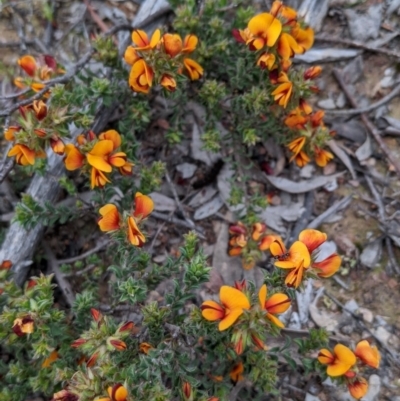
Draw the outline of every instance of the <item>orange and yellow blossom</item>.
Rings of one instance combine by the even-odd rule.
[[[64,163],[66,167],[67,170],[72,171],[73,171],[82,167],[84,163],[85,157],[75,145],[71,144],[67,144],[64,149],[66,156],[64,159]]]
[[[140,343],[139,348],[140,352],[142,352],[147,355],[151,349],[155,349],[154,348],[151,344],[144,342],[142,343]]]
[[[144,60],[140,58],[133,65],[129,77],[129,84],[132,90],[142,93],[148,93],[152,85],[154,74],[153,70]]]
[[[86,155],[87,160],[89,164],[96,169],[103,172],[110,173],[112,170],[112,166],[118,167],[122,167],[126,162],[126,154],[122,152],[112,153],[115,149],[113,140],[109,139],[102,139],[94,145],[94,146]]]
[[[295,161],[298,167],[302,168],[303,167],[308,164],[311,160],[308,156],[304,151],[300,151],[300,153],[295,156]]]
[[[163,74],[163,75],[160,82],[161,86],[162,86],[169,91],[173,92],[174,90],[175,92],[177,84],[176,81],[171,75],[167,74]]]
[[[206,320],[213,321],[220,320],[219,327],[218,327],[220,331],[226,330],[235,323],[238,318],[242,315],[244,310],[250,309],[250,302],[245,294],[235,288],[227,286],[222,286],[220,289],[220,304],[212,300],[206,301],[201,305],[202,315]]]
[[[128,392],[126,388],[121,384],[118,383],[113,386],[108,387],[107,392],[109,396],[96,399],[95,401],[127,401],[128,396]]]
[[[327,240],[327,235],[317,230],[311,229],[307,229],[302,231],[299,235],[299,241],[304,243],[312,257],[311,267],[317,270],[317,274],[319,277],[326,278],[330,277],[338,271],[341,265],[341,257],[335,253],[331,254],[326,258],[321,261],[316,262],[315,260],[318,259],[318,248]]]
[[[78,401],[79,397],[73,393],[65,389],[53,394],[53,398],[49,401]]]
[[[328,163],[328,162],[334,158],[334,155],[330,152],[315,146],[314,149],[315,157],[315,161],[317,165],[321,167],[325,167]]]
[[[333,377],[342,376],[352,368],[356,363],[356,357],[352,351],[347,347],[341,344],[337,344],[334,348],[333,353],[327,349],[320,349],[318,356],[318,360],[321,364],[327,365],[327,375]]]
[[[183,46],[182,40],[180,36],[181,35],[175,34],[167,33],[163,35],[162,40],[164,47],[165,52],[172,58],[173,58],[182,52]]]
[[[151,198],[139,192],[135,193],[135,209],[133,213],[133,216],[129,216],[127,221],[128,229],[128,239],[131,244],[135,246],[142,247],[146,240],[145,236],[140,230],[137,223],[147,218],[149,214],[153,211],[154,207],[154,203]]]
[[[28,146],[21,144],[17,144],[12,147],[8,153],[9,158],[10,157],[15,156],[16,160],[17,163],[24,166],[30,165],[34,165],[37,154],[34,150],[30,149]]]
[[[307,29],[302,29],[299,24],[295,24],[297,25],[292,29],[291,34],[300,48],[301,49],[299,53],[302,54],[313,46],[314,40],[314,30],[310,27],[305,28]]]
[[[195,61],[189,58],[185,58],[183,61],[186,70],[191,80],[196,80],[200,79],[203,75],[204,71],[202,66]]]
[[[354,352],[357,358],[361,360],[365,364],[375,369],[379,368],[380,361],[381,357],[379,352],[376,346],[371,346],[367,340],[361,340],[357,345]]]
[[[161,31],[157,28],[153,33],[151,39],[149,39],[149,38],[145,31],[141,30],[134,30],[131,35],[132,41],[136,46],[135,49],[137,51],[145,51],[154,49],[159,43],[161,39]]]
[[[277,82],[281,84],[270,94],[275,97],[274,98],[274,99],[278,104],[284,108],[286,108],[292,94],[293,86],[292,82],[289,79],[286,73],[282,72],[281,72],[278,77]]]
[[[24,334],[29,334],[33,333],[34,329],[34,322],[33,318],[29,315],[26,315],[21,318],[18,318],[14,320],[13,324],[12,329],[15,334],[20,337],[26,335]]]
[[[52,135],[54,136],[50,138],[50,145],[54,153],[58,154],[59,155],[64,155],[65,151],[65,145],[63,141],[56,135]]]
[[[303,76],[305,80],[308,80],[313,79],[317,77],[321,74],[322,70],[323,69],[319,66],[311,66],[313,67],[309,67],[304,73]]]
[[[91,189],[93,189],[96,187],[103,188],[107,183],[111,183],[111,182],[106,175],[102,171],[92,167],[91,172]]]
[[[355,379],[347,382],[347,386],[351,396],[358,400],[359,399],[360,399],[366,395],[368,391],[368,384],[365,378],[361,377],[358,377]]]
[[[265,69],[272,70],[275,65],[275,62],[276,58],[274,54],[270,53],[263,53],[258,59],[256,64],[262,69]]]
[[[291,162],[302,150],[304,146],[306,141],[306,137],[304,136],[300,136],[287,145],[288,149],[292,152],[293,152],[293,155],[290,160]]]
[[[20,58],[19,58],[17,62],[19,66],[23,69],[28,76],[33,77],[38,67],[36,61],[34,57],[29,55],[25,55]]]
[[[267,299],[267,287],[265,284],[260,288],[259,295],[259,301],[261,309],[266,311],[266,317],[273,323],[278,327],[283,328],[284,324],[274,315],[283,313],[290,307],[291,301],[287,295],[282,293],[277,293],[273,295]]]
[[[198,43],[198,39],[196,35],[192,34],[187,34],[189,35],[186,35],[183,42],[182,53],[184,53],[188,54],[193,52],[196,48]]]
[[[15,133],[20,131],[23,128],[19,126],[9,126],[7,130],[4,133],[4,138],[8,141],[14,141],[15,139]]]
[[[99,209],[99,213],[102,217],[97,221],[101,231],[106,232],[118,230],[120,227],[120,222],[121,218],[116,206],[112,204],[108,204]]]
[[[132,46],[128,46],[124,54],[124,59],[126,63],[132,66],[135,62],[141,58],[137,53],[134,47]]]
[[[294,38],[293,36],[287,33],[283,33],[280,37],[278,42],[277,51],[280,56],[283,60],[288,60],[294,56],[295,54],[299,54],[304,53],[303,47],[300,46]]]
[[[270,13],[276,17],[280,17],[286,19],[286,23],[291,22],[291,21],[296,19],[297,17],[297,11],[290,7],[284,5],[283,2],[279,1],[274,1],[271,7]]]
[[[247,40],[246,44],[249,46],[250,50],[259,50],[265,47],[270,47],[274,46],[280,35],[282,31],[282,25],[280,21],[271,14],[267,13],[264,13],[257,15],[250,20],[248,24],[248,29],[252,36]]]
[[[130,175],[132,174],[132,170],[133,170],[134,163],[132,163],[128,161],[127,160],[123,166],[119,167],[119,171],[121,175],[126,175],[124,176]]]
[[[59,359],[59,355],[57,351],[58,350],[53,350],[50,354],[43,362],[41,366],[42,368],[46,368],[50,367],[50,365],[58,359]]]
[[[243,375],[244,370],[244,366],[242,362],[239,362],[234,365],[229,374],[232,381],[236,383],[239,381],[243,380],[244,376]]]

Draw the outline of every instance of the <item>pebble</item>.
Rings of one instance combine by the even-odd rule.
[[[180,172],[182,176],[183,179],[191,178],[194,174],[195,170],[196,172],[197,167],[196,165],[188,163],[183,163],[176,166],[176,170]]]
[[[358,310],[358,311],[362,316],[364,321],[370,323],[372,323],[374,318],[373,314],[370,310],[366,308],[360,307]]]
[[[379,262],[381,258],[382,252],[382,241],[378,240],[367,245],[363,250],[360,256],[360,260],[363,265],[369,268],[374,268]]]
[[[301,326],[299,314],[297,312],[293,312],[291,316],[290,321],[288,325],[289,328],[296,329],[301,329]]]
[[[381,342],[385,345],[389,344],[388,343],[388,341],[391,335],[391,333],[383,327],[377,327],[379,328],[375,329],[374,334],[378,339]]]
[[[344,93],[342,91],[337,98],[336,100],[336,104],[337,108],[341,108],[345,107],[346,103],[346,97]]]
[[[317,102],[319,107],[324,109],[331,110],[336,108],[336,105],[333,99],[329,98],[325,99],[323,99]]]
[[[353,299],[352,299],[348,301],[347,301],[345,305],[346,311],[344,313],[348,314],[347,310],[353,313],[356,313],[359,308],[359,306],[357,302]]]
[[[363,401],[378,401],[378,397],[380,392],[381,386],[381,380],[379,376],[375,374],[372,374],[369,379],[369,385],[367,394],[363,397]]]
[[[394,82],[394,80],[392,76],[385,76],[380,82],[381,89],[382,88],[389,88],[393,86]]]
[[[303,401],[320,401],[319,397],[313,395],[309,393],[306,393],[305,400]]]

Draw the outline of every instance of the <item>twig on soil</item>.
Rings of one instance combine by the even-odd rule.
[[[69,258],[57,260],[59,264],[70,264],[82,260],[99,251],[105,247],[111,242],[108,238],[104,239],[104,237],[95,247],[77,256]]]
[[[400,276],[400,267],[397,263],[395,253],[394,255],[393,245],[391,240],[389,236],[386,236],[385,240],[385,244],[387,249],[390,263],[391,268],[395,270],[397,274],[399,274]]]
[[[329,298],[344,311],[345,311],[349,314],[355,319],[356,323],[360,324],[375,340],[379,344],[380,348],[384,349],[390,357],[395,364],[400,367],[400,358],[398,354],[387,346],[374,334],[364,322],[362,317],[356,314],[347,308],[338,300],[325,289],[324,290],[324,294]]]
[[[361,118],[367,128],[374,138],[393,166],[397,173],[400,178],[400,165],[399,163],[387,146],[380,135],[380,134],[374,125],[365,114],[361,114]],[[349,90],[349,85],[345,83],[340,73],[337,69],[333,69],[333,73],[341,88],[349,100],[352,107],[357,108],[357,103],[354,97]]]
[[[65,278],[81,276],[85,274],[95,268],[96,266],[95,264],[91,264],[89,265],[83,269],[78,271],[66,274],[64,274],[64,276]]]
[[[54,254],[48,245],[44,241],[43,246],[45,251],[48,263],[48,270],[52,271],[58,284],[60,289],[62,292],[67,303],[71,308],[75,301],[75,296],[71,286],[69,282],[59,268],[60,261],[57,260]]]
[[[352,196],[348,195],[341,200],[335,203],[329,208],[324,212],[322,213],[317,217],[310,223],[308,224],[308,228],[312,228],[315,229],[319,227],[327,218],[337,211],[345,208],[350,204],[352,200]]]
[[[387,49],[374,47],[364,43],[359,42],[346,39],[342,39],[337,37],[334,38],[330,37],[318,36],[314,39],[317,41],[337,44],[341,44],[357,48],[363,49],[368,51],[380,53],[393,57],[400,59],[400,54],[396,52]]]
[[[370,105],[363,108],[356,109],[342,110],[324,110],[326,114],[349,116],[365,113],[367,113],[380,107],[384,105],[400,94],[400,84],[398,84],[391,92],[380,100]]]

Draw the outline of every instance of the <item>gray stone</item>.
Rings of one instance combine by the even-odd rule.
[[[329,98],[325,99],[323,99],[319,101],[318,102],[318,106],[323,109],[330,110],[335,109],[336,107],[336,105],[333,99]]]
[[[382,252],[382,242],[381,240],[377,240],[367,245],[363,250],[360,256],[360,260],[363,265],[370,268],[374,268],[379,262],[381,258]]]
[[[374,334],[378,339],[381,342],[385,345],[389,344],[388,343],[389,338],[391,337],[391,333],[383,327],[377,327],[379,328],[375,329]]]
[[[313,395],[309,393],[306,393],[305,400],[303,401],[320,401],[319,397]]]
[[[348,24],[350,32],[351,37],[356,40],[363,42],[369,39],[375,39],[378,37],[382,19],[383,4],[376,4],[369,7],[367,13],[361,14],[352,9],[345,10],[345,14],[348,20]]]
[[[363,397],[363,401],[379,401],[378,397],[380,392],[381,386],[381,380],[379,376],[375,374],[372,374],[369,379],[369,383],[368,390],[367,394]]]

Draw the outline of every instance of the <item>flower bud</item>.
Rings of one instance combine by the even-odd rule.
[[[110,337],[107,341],[111,346],[120,351],[123,351],[127,349],[127,347],[126,343],[121,340]]]
[[[76,348],[78,348],[87,342],[87,340],[80,338],[76,340],[71,344],[71,347]]]

